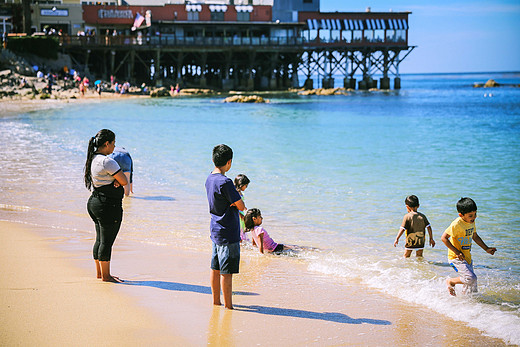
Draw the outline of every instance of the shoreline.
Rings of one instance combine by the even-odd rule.
[[[116,239],[112,262],[112,272],[126,281],[123,285],[104,283],[96,279],[91,253],[94,234],[72,240],[55,229],[6,221],[0,221],[0,235],[4,249],[1,256],[4,263],[1,280],[3,332],[0,336],[3,345],[22,344],[91,344],[97,341],[92,322],[105,326],[108,331],[103,345],[138,345],[145,341],[154,345],[249,345],[253,342],[260,345],[284,344],[291,345],[307,345],[313,343],[328,345],[392,345],[429,344],[506,345],[501,340],[484,336],[480,331],[418,306],[409,304],[345,279],[335,279],[307,271],[305,263],[274,256],[247,255],[241,261],[241,273],[234,277],[234,310],[212,306],[209,282],[209,245],[206,253]],[[100,299],[107,305],[98,313]],[[49,321],[62,323],[49,326]]]
[[[236,278],[234,303],[238,308],[230,314],[210,305],[208,265],[210,251],[196,253],[189,250],[125,240],[117,239],[114,252],[113,273],[132,282],[124,286],[106,284],[125,299],[126,305],[143,310],[162,326],[166,334],[176,341],[186,341],[184,345],[219,344],[250,345],[252,340],[264,345],[274,342],[263,337],[274,336],[277,343],[291,345],[317,343],[328,345],[374,345],[441,344],[506,345],[502,340],[485,337],[481,331],[420,306],[408,303],[346,279],[313,273],[295,258],[244,256],[241,272]],[[60,250],[49,257],[67,260],[71,266],[79,268],[81,272],[71,277],[85,280],[64,294],[79,293],[83,287],[90,288],[103,284],[92,280],[93,270],[91,255],[93,228],[87,215],[78,215],[81,229],[77,236],[64,235],[67,231],[54,229],[55,223],[49,221],[60,216],[41,209],[34,215],[30,206],[23,214],[0,207],[0,220],[18,221],[14,226],[33,232],[39,244],[45,243],[51,251]],[[99,99],[96,95],[90,98],[70,100],[27,100],[28,108],[41,109],[73,105],[77,102],[91,103],[125,99],[118,96]],[[57,320],[72,320],[70,329],[83,329],[81,325],[89,324],[73,316]],[[39,312],[33,326],[40,327],[46,319],[46,312]],[[20,289],[9,287],[9,283],[1,286],[5,297]],[[12,104],[12,114],[21,113],[20,103],[17,99]],[[46,288],[48,282],[42,281],[31,288],[38,288]],[[50,298],[27,296],[28,300],[47,300]],[[29,264],[20,270],[21,276],[26,276],[25,269],[34,266]],[[139,334],[148,334],[135,328],[130,321],[129,326]],[[39,226],[26,226],[28,220],[37,222]],[[64,281],[51,291],[63,290]],[[41,270],[49,275],[54,265]],[[292,332],[296,323],[303,331]],[[113,325],[120,330],[128,327]],[[31,248],[23,253],[33,254]],[[32,313],[33,306],[24,311]],[[63,337],[62,342],[71,342]],[[0,100],[0,111],[4,104]]]

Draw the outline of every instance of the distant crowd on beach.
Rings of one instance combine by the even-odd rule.
[[[260,253],[281,254],[314,248],[283,244],[275,241],[263,226],[263,217],[259,208],[246,208],[244,194],[251,181],[245,174],[238,174],[233,181],[225,175],[232,167],[233,151],[228,145],[220,144],[213,148],[212,156],[214,168],[207,178],[205,184],[210,216],[210,238],[212,242],[212,252],[210,266],[210,283],[214,305],[222,305],[221,296],[222,291],[224,307],[233,310],[232,295],[233,274],[239,274],[241,245],[250,242]],[[96,241],[94,247],[94,259],[96,263],[97,277],[110,282],[122,282],[122,280],[110,274],[111,249],[120,227],[123,213],[121,201],[124,195],[129,195],[132,190],[123,190],[132,180],[133,170],[130,154],[125,149],[115,149],[115,134],[107,129],[103,129],[90,139],[85,167],[85,185],[92,193],[87,205],[89,213],[96,225]],[[455,270],[458,277],[448,278],[446,283],[449,294],[455,296],[457,283],[461,285],[463,294],[469,294],[477,291],[477,277],[474,271],[471,250],[473,241],[485,251],[492,255],[496,252],[496,248],[488,246],[477,233],[475,222],[477,215],[477,205],[470,197],[463,197],[456,204],[458,216],[442,234],[441,239],[448,249],[448,262]],[[405,235],[404,257],[408,259],[415,250],[417,257],[422,257],[426,242],[426,230],[430,247],[436,246],[431,225],[426,215],[418,211],[420,205],[418,196],[408,195],[404,201],[407,212],[404,217],[394,242],[394,247],[398,245],[401,235]]]

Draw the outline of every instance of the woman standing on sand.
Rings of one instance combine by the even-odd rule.
[[[107,282],[123,282],[120,279],[110,274],[110,263],[112,247],[121,225],[123,213],[122,206],[122,200],[124,192],[123,186],[129,184],[126,177],[115,160],[107,156],[115,150],[115,135],[111,130],[103,129],[89,140],[84,178],[86,188],[93,191],[87,203],[87,211],[95,224],[96,234],[96,240],[93,249],[93,255],[96,265],[97,277]]]

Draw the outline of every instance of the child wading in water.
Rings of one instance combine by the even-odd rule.
[[[435,247],[435,242],[432,235],[432,229],[427,217],[423,214],[417,211],[419,207],[419,201],[418,197],[414,195],[410,195],[405,200],[405,204],[408,212],[404,217],[399,231],[394,243],[394,247],[396,247],[403,232],[406,232],[406,237],[404,257],[409,258],[411,254],[415,249],[417,257],[422,257],[425,244],[425,229],[428,229],[430,247]]]
[[[253,245],[258,247],[260,252],[264,254],[264,250],[270,253],[279,253],[285,250],[294,249],[290,246],[276,243],[269,235],[265,229],[261,226],[263,218],[260,210],[256,208],[248,209],[245,216],[245,232],[251,232]]]
[[[247,176],[243,174],[238,174],[240,175],[237,175],[234,181],[234,185],[242,200],[245,204],[245,201],[243,193],[246,189],[247,188],[250,181]],[[242,211],[239,210],[240,224],[240,231],[241,241],[249,241],[249,240],[246,233],[245,235],[245,226],[244,219],[246,210]]]
[[[456,284],[463,284],[463,293],[466,294],[477,292],[477,277],[473,269],[473,264],[471,254],[472,241],[474,241],[486,252],[493,256],[497,249],[493,247],[488,247],[476,232],[475,221],[477,217],[477,208],[476,203],[470,198],[466,197],[460,199],[457,203],[457,210],[459,215],[444,232],[441,239],[448,249],[448,260],[460,277],[446,279],[446,282],[450,294],[456,296],[455,287]]]

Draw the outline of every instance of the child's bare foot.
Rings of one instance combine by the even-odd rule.
[[[456,296],[456,294],[455,287],[450,284],[449,280],[446,281],[449,293],[452,296]]]
[[[213,305],[216,306],[222,306],[221,302],[214,302]]]

